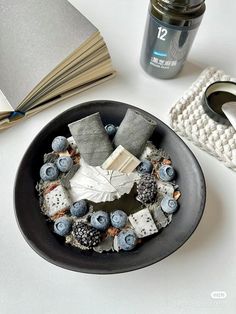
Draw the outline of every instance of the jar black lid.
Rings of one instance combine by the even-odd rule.
[[[203,107],[207,115],[214,120],[220,123],[229,123],[229,121],[222,109],[223,105],[229,102],[236,102],[236,83],[231,81],[218,81],[208,86],[208,87],[205,92],[203,99]]]
[[[161,0],[164,2],[168,4],[175,5],[173,6],[178,6],[182,7],[187,6],[192,7],[200,5],[204,3],[206,1],[204,0]]]

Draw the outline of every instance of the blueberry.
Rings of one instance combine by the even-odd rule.
[[[59,157],[56,162],[57,168],[62,172],[68,172],[71,168],[73,165],[73,161],[71,157],[67,156],[62,156],[64,157]]]
[[[151,161],[145,159],[145,160],[142,161],[137,168],[137,171],[142,174],[149,173],[151,173],[153,168],[153,166],[151,162]]]
[[[117,210],[110,214],[110,217],[112,226],[116,228],[120,228],[120,229],[124,227],[126,225],[127,221],[127,215],[124,211],[120,210]]]
[[[175,171],[173,167],[169,165],[162,165],[159,170],[159,175],[161,180],[164,181],[168,182],[169,181],[173,180],[175,176]]]
[[[78,201],[74,203],[73,204],[70,208],[71,215],[78,217],[81,217],[85,215],[86,213],[87,215],[88,210],[88,206],[86,201],[85,200],[81,200],[79,201]]]
[[[94,212],[91,216],[91,225],[95,228],[102,231],[106,230],[109,226],[110,225],[110,221],[109,214],[107,212],[101,211],[96,211],[98,212]]]
[[[125,250],[125,251],[129,251],[133,249],[136,246],[138,239],[135,233],[132,229],[125,229],[127,230],[122,230],[118,235],[118,244],[119,248]]]
[[[53,181],[57,179],[59,174],[59,172],[55,164],[51,163],[47,163],[43,165],[40,170],[40,176],[43,181]]]
[[[54,223],[54,232],[59,235],[61,236],[65,236],[66,235],[71,231],[72,225],[71,220],[69,218],[65,217],[60,217],[62,218],[58,218]]]
[[[69,144],[67,139],[63,136],[57,136],[57,138],[56,136],[52,142],[52,145],[51,145],[54,152],[61,152],[65,151],[68,147]]]
[[[178,206],[178,205],[177,201],[173,198],[168,196],[166,196],[162,199],[161,203],[161,207],[164,212],[168,214],[172,214],[173,213],[177,210]]]
[[[105,129],[107,133],[109,136],[109,137],[113,138],[117,131],[117,127],[112,124],[107,124],[105,127]]]

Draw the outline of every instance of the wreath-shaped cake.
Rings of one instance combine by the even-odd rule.
[[[143,242],[145,238],[156,235],[171,222],[173,213],[177,211],[178,207],[177,201],[181,194],[174,180],[176,175],[170,156],[163,149],[155,147],[150,139],[156,126],[156,122],[134,110],[128,109],[120,126],[109,124],[104,126],[99,113],[96,113],[74,122],[68,126],[72,136],[68,138],[58,136],[52,140],[52,152],[44,154],[44,163],[40,170],[40,180],[36,187],[39,194],[40,207],[43,214],[47,216],[54,232],[60,237],[64,237],[66,243],[84,250],[94,250],[100,253],[107,251],[130,251]]]

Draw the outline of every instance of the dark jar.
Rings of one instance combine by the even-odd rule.
[[[151,0],[150,3],[143,42],[141,56],[141,64],[144,70],[149,74],[157,78],[168,79],[175,77],[181,70],[183,66],[192,45],[206,8],[205,4],[205,0]]]

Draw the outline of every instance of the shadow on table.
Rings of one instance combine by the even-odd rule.
[[[178,76],[176,77],[177,79],[180,78],[192,76],[196,76],[200,75],[202,71],[203,71],[205,67],[196,64],[191,61],[186,61],[186,62],[182,70]]]

